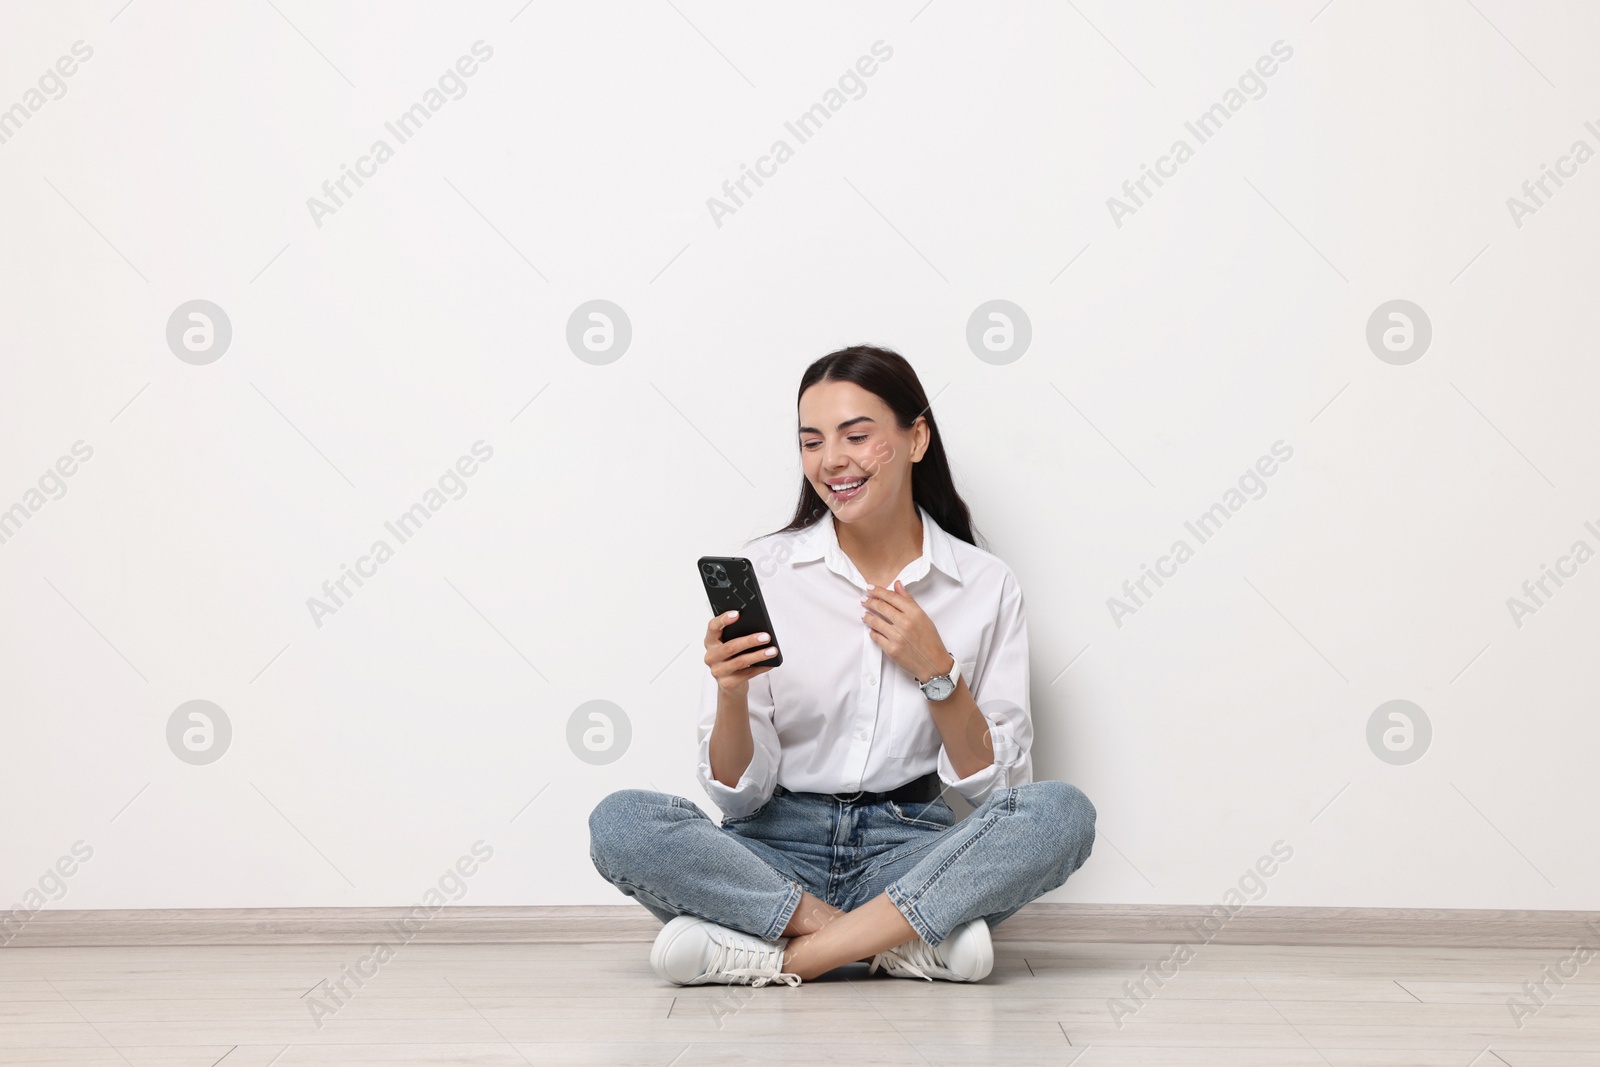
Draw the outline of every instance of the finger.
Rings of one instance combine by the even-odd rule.
[[[886,639],[893,635],[894,631],[893,625],[873,613],[869,612],[863,615],[863,622],[876,634]]]
[[[869,617],[873,619],[881,620],[885,626],[892,627],[896,624],[896,620],[890,617],[886,614],[887,608],[882,611],[876,610],[873,607],[863,604],[863,617],[864,621]]]
[[[898,581],[894,584],[899,588],[878,588],[873,591],[881,594],[884,601],[908,613],[919,612],[920,608],[912,597],[904,591],[903,583]]]
[[[770,664],[765,664],[752,668],[748,668],[737,673],[740,678],[747,681],[752,678],[768,672],[774,669],[774,665]]]
[[[729,611],[713,617],[707,625],[706,648],[720,641],[721,632],[727,625],[736,620],[738,611]]]
[[[766,655],[765,648],[756,652],[727,658],[710,665],[713,677],[718,679],[731,678],[744,678],[748,676],[748,670],[753,666],[768,666],[772,657]]]
[[[771,643],[771,634],[763,631],[755,634],[747,635],[743,637],[729,639],[724,645],[732,652],[741,652],[752,648]]]
[[[732,662],[752,648],[760,646],[772,647],[769,634],[757,634],[735,639],[715,645],[707,652],[706,661],[715,670],[718,665]]]
[[[893,604],[906,615],[910,617],[923,617],[925,614],[918,603],[907,594],[900,592],[890,592],[886,598],[887,602]]]
[[[752,666],[765,665],[767,661],[776,656],[777,651],[776,646],[768,646],[768,647],[733,657],[727,661],[736,670],[742,670]]]
[[[705,646],[710,651],[726,646],[730,650],[736,651],[771,641],[770,634],[762,633],[729,638],[724,642],[721,636],[730,620],[715,621],[709,630]]]
[[[869,590],[868,594],[862,598],[863,605],[891,619],[898,619],[905,616],[906,612],[902,607],[886,596],[876,595],[882,592],[881,590]]]

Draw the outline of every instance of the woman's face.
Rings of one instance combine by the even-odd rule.
[[[920,414],[910,430],[900,430],[891,408],[875,394],[849,381],[822,381],[805,390],[799,402],[799,445],[805,477],[833,512],[836,521],[856,522],[884,508],[894,508],[902,493],[910,500],[912,463],[923,456],[929,437],[926,421]]]

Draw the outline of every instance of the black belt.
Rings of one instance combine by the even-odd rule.
[[[871,805],[888,801],[900,804],[917,803],[931,803],[942,795],[944,786],[937,772],[933,771],[889,791],[859,791],[852,793],[824,793],[815,795],[845,803],[861,805]]]

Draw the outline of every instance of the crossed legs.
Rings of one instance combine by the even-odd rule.
[[[874,955],[918,937],[917,933],[886,894],[881,893],[865,904],[847,912],[834,907],[807,892],[802,894],[802,899],[784,932],[791,939],[784,953],[784,970],[809,980],[852,961],[869,962]]]
[[[819,881],[797,865],[802,862],[756,840],[735,840],[686,799],[642,790],[620,790],[604,798],[591,816],[591,857],[598,871],[626,895],[633,896],[665,922],[679,914],[697,914],[769,941],[788,936],[783,968],[806,981],[851,961],[862,960],[919,937],[936,946],[961,924],[982,916],[993,926],[1036,897],[1062,884],[1088,857],[1094,838],[1095,809],[1079,790],[1062,782],[1039,782],[996,791],[963,822],[942,833],[934,844],[882,865],[877,882],[884,887],[855,909],[843,912],[802,888]]]

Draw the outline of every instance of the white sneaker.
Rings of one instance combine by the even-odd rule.
[[[986,920],[980,917],[959,926],[936,948],[920,937],[874,956],[868,974],[876,973],[881,967],[891,976],[930,980],[937,978],[950,981],[977,982],[986,977],[992,969],[994,960],[990,931]]]
[[[776,980],[792,987],[800,985],[799,975],[782,972],[783,950],[790,939],[769,942],[694,916],[680,915],[669,921],[658,935],[652,949],[650,962],[655,973],[664,980],[680,985],[717,984],[747,984],[758,988]]]

